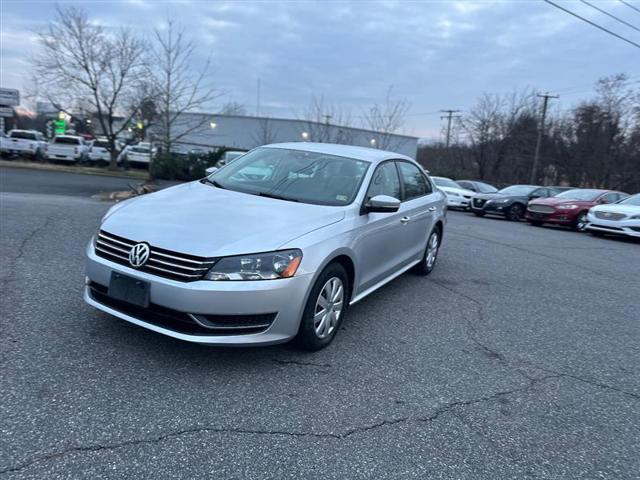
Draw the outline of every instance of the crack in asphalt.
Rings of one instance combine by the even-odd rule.
[[[194,427],[166,433],[147,438],[127,440],[118,443],[77,446],[68,448],[39,457],[30,460],[15,466],[0,470],[0,475],[19,472],[36,464],[59,459],[75,453],[80,453],[108,451],[138,445],[155,444],[185,435],[194,435],[200,433],[209,433],[286,436],[297,438],[311,438],[335,440],[343,440],[357,434],[365,433],[385,427],[408,423],[429,423],[435,421],[443,415],[457,408],[463,408],[474,405],[495,400],[501,397],[517,393],[527,392],[539,383],[549,379],[562,378],[558,375],[550,375],[542,377],[531,379],[526,386],[501,391],[491,394],[464,400],[453,401],[437,407],[431,415],[418,417],[406,416],[383,420],[369,425],[352,428],[341,433],[323,433],[301,432],[282,430],[270,430],[235,428],[209,427]]]
[[[54,217],[50,215],[43,224],[35,228],[24,237],[17,249],[17,253],[14,257],[9,259],[7,269],[6,268],[7,274],[2,279],[2,289],[13,279],[12,277],[17,263],[26,253],[26,246],[30,240],[31,240],[42,231],[46,229],[50,224]]]
[[[580,376],[543,367],[535,363],[517,358],[516,362],[537,370],[551,374],[555,376],[570,378],[592,386],[610,390],[623,394],[635,399],[640,399],[640,394],[632,392],[607,384],[593,380],[588,379]],[[534,378],[524,372],[507,359],[505,355],[489,347],[478,339],[478,332],[474,325],[467,318],[466,323],[471,332],[468,336],[474,344],[478,346],[487,357],[497,360],[508,368],[530,380],[534,380]],[[466,294],[439,282],[431,279],[432,282],[440,287],[468,300],[476,307],[478,317],[481,322],[485,320],[482,302]]]
[[[457,235],[462,237],[471,238],[493,244],[534,255],[540,256],[547,259],[589,272],[594,275],[601,277],[616,280],[620,278],[605,274],[600,271],[588,268],[581,264],[573,263],[561,258],[556,257],[532,250],[511,244],[488,239],[483,237],[457,232],[449,232],[449,235]]]
[[[291,360],[273,359],[273,362],[282,365],[293,365],[305,367],[307,366],[323,368],[329,368],[333,365],[329,364],[303,361],[295,360]]]

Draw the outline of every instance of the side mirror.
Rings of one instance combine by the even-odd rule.
[[[393,213],[398,211],[401,204],[400,200],[390,196],[384,195],[376,195],[370,199],[363,207],[364,213]]]
[[[210,167],[207,167],[205,171],[207,176],[208,176],[214,173],[218,170],[218,168],[214,166]]]

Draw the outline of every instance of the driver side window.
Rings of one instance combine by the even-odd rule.
[[[400,200],[400,184],[396,168],[393,162],[386,162],[377,167],[372,178],[367,194],[367,200],[368,200],[377,195],[386,195]]]

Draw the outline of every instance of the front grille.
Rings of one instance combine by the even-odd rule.
[[[606,212],[605,212],[598,211],[594,212],[596,218],[607,220],[618,221],[623,219],[626,218],[626,215],[620,213]]]
[[[96,301],[115,310],[151,324],[180,333],[192,335],[239,335],[259,333],[264,331],[275,321],[276,313],[249,315],[212,315],[192,314],[175,310],[151,303],[148,308],[138,306],[119,300],[114,299],[108,296],[108,287],[92,282],[89,285],[91,297]]]
[[[482,199],[474,198],[473,201],[473,206],[479,208],[483,207],[483,206],[486,202],[486,200]]]
[[[150,244],[150,255],[146,263],[138,270],[164,277],[185,282],[198,280],[202,278],[215,262],[216,258],[205,258],[158,248]],[[95,250],[97,255],[119,264],[131,267],[129,260],[129,254],[132,247],[138,242],[100,230],[96,239]]]
[[[549,214],[554,212],[555,210],[556,209],[550,206],[533,204],[528,206],[528,209],[530,212],[539,213]]]

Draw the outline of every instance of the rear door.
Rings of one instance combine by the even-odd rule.
[[[414,164],[408,161],[398,160],[396,164],[400,178],[402,190],[402,203],[399,211],[403,234],[399,244],[397,262],[401,267],[421,258],[424,253],[428,236],[433,227],[438,209],[439,195],[433,190],[432,185],[423,172]]]

